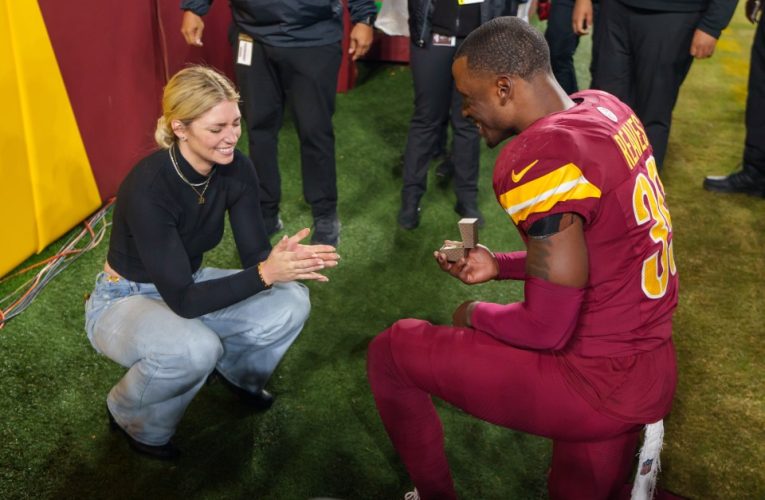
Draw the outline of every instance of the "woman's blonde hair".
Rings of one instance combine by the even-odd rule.
[[[221,102],[228,101],[239,101],[239,95],[231,81],[225,76],[213,68],[198,65],[194,65],[181,70],[172,77],[164,88],[162,103],[163,115],[158,119],[155,134],[155,140],[160,147],[168,149],[179,140],[172,129],[172,121],[178,120],[187,125]]]

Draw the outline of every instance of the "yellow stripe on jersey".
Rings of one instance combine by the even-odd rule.
[[[529,182],[520,185],[500,195],[499,199],[500,203],[516,225],[525,220],[535,213],[547,212],[558,203],[570,200],[579,200],[589,198],[600,198],[601,191],[586,179],[579,168],[574,163],[569,163],[557,169]]]

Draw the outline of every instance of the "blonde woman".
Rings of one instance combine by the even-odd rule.
[[[125,178],[118,193],[107,260],[86,306],[86,331],[95,350],[129,369],[107,396],[107,409],[112,429],[122,431],[134,450],[156,458],[173,459],[180,453],[170,440],[188,404],[213,372],[245,402],[260,410],[270,407],[274,397],[263,388],[284,354],[300,332],[311,308],[307,288],[296,280],[328,281],[321,270],[337,265],[338,257],[333,246],[299,244],[310,233],[307,228],[271,247],[260,212],[257,175],[249,159],[234,148],[241,133],[238,92],[226,77],[208,67],[192,66],[175,73],[163,91],[163,114],[158,121],[155,137],[160,149],[140,161]],[[227,212],[243,269],[201,268],[203,254],[221,242]]]

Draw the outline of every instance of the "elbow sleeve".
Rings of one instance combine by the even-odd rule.
[[[525,302],[508,304],[478,303],[471,314],[471,323],[475,329],[489,334],[501,341],[517,347],[539,350],[558,350],[564,348],[576,328],[585,289],[562,286],[531,276],[525,283]]]
[[[517,252],[500,253],[496,253],[495,256],[498,266],[499,271],[496,280],[502,280],[512,279],[515,280],[523,280],[526,275],[525,271],[526,257],[526,251],[515,251]]]

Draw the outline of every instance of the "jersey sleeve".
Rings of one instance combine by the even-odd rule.
[[[502,165],[494,179],[497,196],[500,204],[516,225],[525,233],[536,220],[555,213],[570,212],[579,214],[587,224],[595,218],[602,193],[597,184],[596,171],[588,176],[586,151],[582,151],[584,142],[571,133],[552,130],[539,132],[527,137],[519,137],[504,150],[498,160]]]
[[[264,224],[260,206],[259,193],[259,183],[255,169],[249,157],[236,150],[236,164],[229,167],[236,167],[236,183],[237,189],[229,195],[227,202],[230,223],[243,268],[248,268],[256,265],[267,258],[272,248]]]

